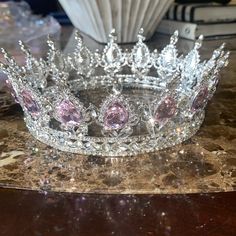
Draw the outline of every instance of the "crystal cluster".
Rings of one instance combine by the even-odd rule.
[[[204,119],[204,110],[207,103],[212,97],[218,83],[218,75],[221,68],[227,65],[229,52],[224,52],[224,45],[215,50],[210,60],[201,62],[198,50],[201,46],[203,37],[199,37],[193,49],[186,55],[179,55],[176,46],[178,39],[178,31],[171,37],[170,42],[162,51],[151,51],[144,42],[142,29],[138,35],[138,41],[131,51],[123,51],[116,42],[116,38],[114,30],[109,36],[110,40],[102,52],[91,52],[83,43],[78,33],[76,35],[77,45],[73,54],[63,55],[49,38],[48,42],[49,50],[47,60],[37,59],[31,54],[29,49],[20,41],[20,46],[26,58],[25,66],[19,66],[15,61],[6,51],[2,49],[7,64],[1,64],[1,68],[8,76],[8,84],[12,89],[14,96],[23,108],[25,115],[25,121],[31,134],[41,141],[63,151],[92,155],[124,156],[153,151],[172,146],[189,138],[196,133]],[[90,94],[92,90],[103,91],[105,97],[97,104],[86,99],[83,103],[79,97],[81,93],[86,92]],[[137,90],[153,94],[147,99],[143,96],[136,96],[133,90]],[[93,101],[100,100],[95,97]]]

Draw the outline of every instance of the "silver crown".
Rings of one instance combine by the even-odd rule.
[[[215,50],[211,58],[207,61],[200,62],[199,49],[202,43],[202,36],[197,40],[193,49],[186,55],[179,56],[176,47],[178,39],[178,31],[171,37],[170,42],[162,51],[151,51],[144,42],[142,29],[138,35],[138,41],[131,51],[121,49],[116,42],[114,29],[109,36],[110,40],[102,52],[92,52],[84,45],[80,36],[76,34],[77,45],[73,53],[65,56],[54,44],[49,38],[48,42],[49,50],[47,60],[37,59],[31,54],[29,49],[20,41],[20,46],[26,58],[26,64],[20,67],[6,51],[2,49],[7,65],[1,64],[1,68],[8,76],[8,82],[12,89],[14,96],[22,107],[24,111],[26,125],[33,136],[44,143],[63,151],[91,155],[121,156],[132,155],[162,149],[180,143],[194,135],[201,125],[204,119],[204,110],[207,103],[212,97],[218,83],[218,75],[221,68],[227,65],[229,52],[224,52],[224,45]]]

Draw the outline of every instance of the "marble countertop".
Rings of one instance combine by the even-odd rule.
[[[220,45],[222,41],[226,41],[227,47],[231,52],[229,65],[221,74],[221,80],[215,96],[207,107],[205,120],[201,128],[194,137],[180,145],[154,153],[122,158],[84,156],[60,152],[37,141],[30,135],[25,126],[21,109],[18,105],[0,106],[0,186],[6,188],[28,189],[33,190],[67,192],[92,193],[151,194],[157,193],[162,194],[225,192],[236,190],[236,66],[236,53],[235,49],[236,37],[231,39],[207,41],[203,44],[202,53],[203,57],[209,56],[213,49]],[[149,43],[151,48],[160,48],[165,45],[169,37],[156,34]],[[73,42],[66,43],[71,32],[69,28],[64,34],[62,44],[66,51],[71,49]],[[182,53],[188,51],[192,46],[192,41],[180,40],[179,47]],[[102,47],[85,36],[85,41],[90,48]],[[6,96],[3,92],[0,96]]]

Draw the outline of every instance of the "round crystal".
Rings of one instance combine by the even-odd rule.
[[[204,108],[205,104],[206,105],[208,94],[209,93],[207,87],[205,87],[201,89],[196,96],[193,101],[191,108],[192,111],[196,111]]]
[[[56,114],[60,122],[67,125],[74,126],[78,125],[81,123],[82,119],[82,115],[80,109],[76,108],[76,107],[71,101],[67,100],[62,100],[56,108]]]
[[[177,109],[175,100],[171,97],[168,97],[164,99],[157,108],[155,114],[155,120],[159,123],[163,123],[167,121],[168,120],[173,117]]]
[[[129,114],[127,110],[124,105],[120,102],[116,101],[117,102],[112,103],[107,109],[105,113],[104,120],[105,127],[108,129],[114,129],[112,130],[121,129],[127,124],[129,118]]]

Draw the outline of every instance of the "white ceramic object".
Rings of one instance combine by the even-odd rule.
[[[144,28],[147,39],[151,37],[159,23],[174,0],[59,0],[62,6],[71,20],[75,27],[100,42],[106,43],[109,34],[112,28],[116,29],[118,37],[118,42],[122,43],[133,42],[137,41],[137,34],[140,28]]]

